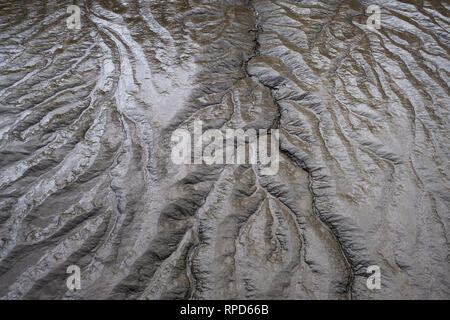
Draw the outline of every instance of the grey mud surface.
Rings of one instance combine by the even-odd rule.
[[[450,6],[447,1],[225,0],[118,1],[0,0],[0,299],[374,299],[450,299],[449,245],[449,138]],[[194,120],[203,120],[204,129],[249,128],[280,129],[281,164],[277,175],[261,176],[259,165],[175,165],[171,160],[171,134],[178,128],[191,128]],[[73,293],[66,288],[67,266],[74,264],[80,266],[82,289]],[[382,274],[381,290],[366,289],[366,267],[378,264]],[[74,3],[81,7],[81,31],[67,30],[67,7]],[[381,30],[368,29],[366,7],[372,4],[381,5]]]

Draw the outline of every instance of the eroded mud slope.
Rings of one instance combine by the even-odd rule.
[[[67,7],[74,2],[63,0],[0,1],[0,296],[5,299],[83,298],[138,299],[179,298],[202,299],[285,299],[450,298],[448,251],[449,196],[449,86],[450,7],[446,1],[348,1],[268,0],[74,1],[81,9],[81,30],[67,30]],[[175,165],[171,160],[171,134],[178,128],[191,128],[195,120],[203,120],[204,129],[279,129],[281,157],[278,175],[262,176],[258,165]],[[368,265],[379,265],[382,273],[381,290],[370,291],[365,287]],[[69,264],[81,267],[81,290],[72,293],[65,284]],[[372,4],[381,6],[381,30],[368,29],[366,8]]]

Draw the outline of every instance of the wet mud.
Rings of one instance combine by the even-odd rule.
[[[449,218],[449,139],[450,5],[443,1],[318,1],[270,0],[72,1],[0,1],[0,298],[12,299],[450,299],[448,230]],[[195,121],[202,121],[205,129],[279,129],[280,163],[277,175],[261,175],[259,164],[177,165],[171,161],[172,133],[178,129],[191,129]],[[81,290],[71,291],[66,285],[68,265],[78,265],[81,270]],[[366,286],[368,265],[381,267],[381,289],[369,290]],[[81,28],[69,30],[67,7],[73,4],[80,6]],[[368,28],[368,5],[381,6],[381,29]]]

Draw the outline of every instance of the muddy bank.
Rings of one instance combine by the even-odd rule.
[[[80,9],[80,29],[67,29],[68,8],[74,1],[1,1],[0,11],[0,296],[5,299],[160,299],[360,299],[375,298],[416,299],[450,299],[448,252],[449,191],[449,87],[450,7],[442,1],[299,1],[288,0],[216,1],[76,1]],[[195,121],[202,121],[205,129],[279,129],[280,161],[277,175],[262,175],[260,164],[178,165],[171,161],[173,131],[192,128]],[[72,293],[66,285],[68,265],[78,265],[81,270],[81,290]],[[366,287],[367,267],[374,264],[381,268],[381,289],[371,291]],[[367,6],[381,6],[380,30],[367,27]]]

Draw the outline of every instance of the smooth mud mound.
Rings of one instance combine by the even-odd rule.
[[[450,5],[445,1],[239,0],[134,0],[126,1],[0,0],[0,298],[10,299],[450,299],[450,279],[448,233],[450,205],[449,150]],[[201,120],[204,130],[250,129],[279,131],[279,167],[275,175],[263,175],[261,163],[209,164],[178,164],[173,162],[174,132],[181,129],[190,131]],[[67,268],[73,264],[81,269],[80,289],[73,291],[67,284]],[[378,266],[381,274],[381,288],[367,288],[368,266]],[[369,5],[380,6],[380,28],[369,25]],[[80,28],[69,28],[72,4],[79,6]]]

